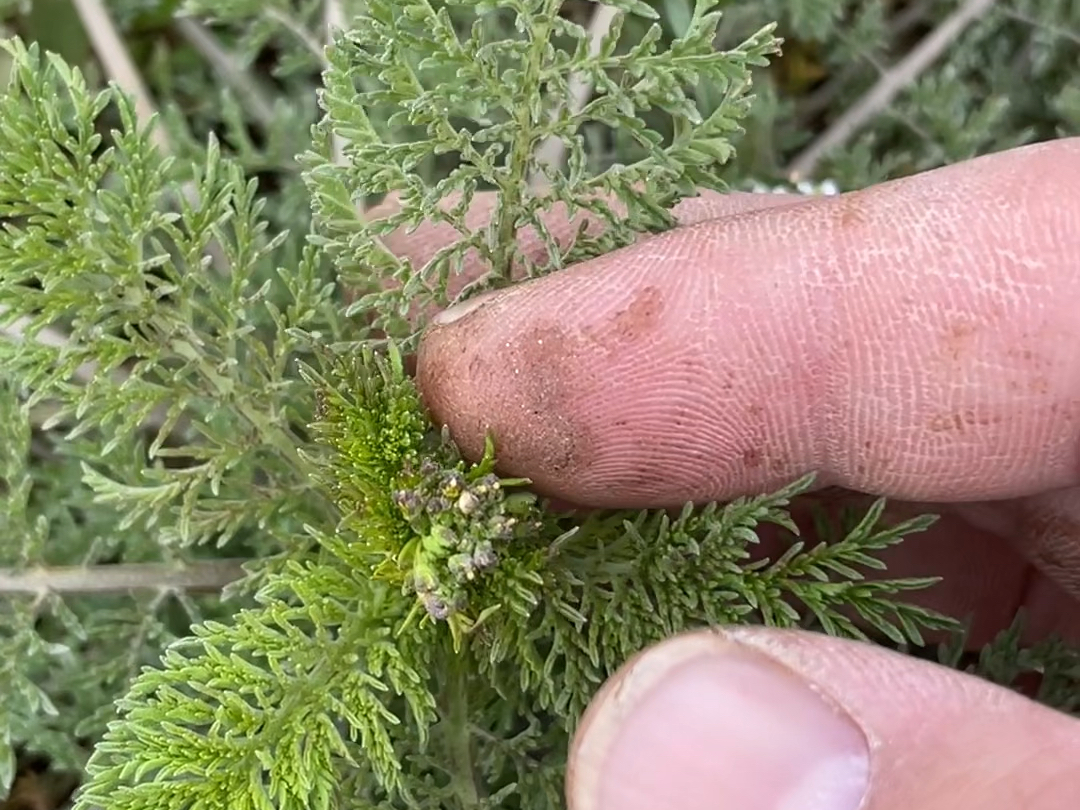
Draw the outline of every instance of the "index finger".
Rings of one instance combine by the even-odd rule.
[[[447,426],[468,455],[479,455],[485,433],[493,433],[505,472],[529,477],[541,493],[589,506],[663,506],[772,490],[812,470],[823,483],[910,500],[953,501],[1015,497],[1080,483],[1080,139],[1068,139],[1000,153],[856,192],[720,217],[670,232],[547,277],[474,301],[462,317],[430,328],[419,349],[417,378],[433,417]]]

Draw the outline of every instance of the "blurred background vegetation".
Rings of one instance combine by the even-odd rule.
[[[808,181],[846,190],[1033,141],[1080,134],[1080,0],[727,0],[716,48],[732,48],[767,22],[777,21],[784,54],[755,77],[756,105],[734,143],[738,153],[725,170],[733,188],[770,188]],[[364,0],[0,0],[0,37],[18,35],[80,67],[92,85],[115,81],[159,112],[180,175],[188,156],[203,155],[210,132],[258,179],[272,228],[289,229],[299,251],[311,212],[294,156],[309,147],[327,25],[347,18]],[[99,597],[78,609],[86,658],[65,669],[63,689],[73,700],[33,732],[47,758],[20,752],[18,777],[1,810],[49,810],[66,802],[80,758],[111,716],[111,703],[140,665],[155,661],[163,644],[184,633],[193,618],[214,616],[215,600],[163,591],[143,597]],[[39,466],[50,519],[61,524],[77,512],[80,532],[113,519],[102,505],[73,501],[69,493],[80,491],[69,465]],[[40,656],[39,676],[58,686],[48,650],[23,648],[18,623],[36,618],[0,610],[0,683],[16,657]],[[595,168],[636,158],[633,146],[616,131],[598,129],[587,133]],[[658,12],[667,39],[680,35],[690,18],[694,0],[647,0]],[[603,26],[595,2],[566,0],[563,13],[584,25]],[[624,47],[638,41],[648,23],[631,18],[622,31]],[[721,101],[713,87],[694,88],[705,113]],[[422,169],[434,179],[452,167],[433,158]],[[108,553],[72,548],[70,564]],[[0,60],[0,86],[6,82],[9,65]],[[654,126],[663,133],[670,123],[658,117]],[[119,122],[103,118],[102,132]],[[66,618],[59,610],[52,618],[61,626]],[[0,739],[0,749],[20,742]]]
[[[716,47],[732,48],[767,22],[777,21],[784,55],[756,76],[756,106],[736,142],[737,156],[726,169],[733,186],[774,185],[795,179],[830,180],[843,190],[1026,143],[1080,133],[1080,2],[1075,0],[721,0],[725,12]],[[110,73],[93,41],[93,18],[104,8],[164,121],[179,157],[188,149],[202,150],[208,133],[214,132],[260,181],[274,211],[296,231],[307,206],[294,158],[310,141],[329,3],[317,0],[0,0],[0,36],[16,34],[82,67],[91,81],[125,80]],[[635,158],[634,146],[614,131],[591,131],[589,144],[597,167]],[[659,12],[666,40],[681,34],[692,14],[693,0],[646,0]],[[592,0],[566,0],[563,13],[586,26],[598,15]],[[631,17],[622,30],[623,47],[639,40],[649,22]],[[703,111],[711,111],[720,100],[714,87],[694,88]],[[346,19],[364,0],[336,0],[334,16]],[[423,169],[434,178],[452,167],[433,160]],[[654,126],[663,133],[670,123],[658,116]],[[392,135],[407,140],[409,131]]]

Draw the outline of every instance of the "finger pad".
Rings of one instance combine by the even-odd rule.
[[[1053,156],[1036,149],[916,177],[861,193],[744,212],[674,231],[515,289],[452,326],[432,329],[421,348],[420,383],[433,412],[468,447],[479,449],[485,429],[494,432],[507,471],[531,476],[543,492],[587,505],[667,506],[688,500],[721,499],[774,488],[812,470],[823,482],[910,499],[939,500],[1012,497],[1080,481],[1080,277],[1075,272],[1080,206],[1023,184],[1080,182],[1080,140]]]

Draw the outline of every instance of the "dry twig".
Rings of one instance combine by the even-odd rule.
[[[918,78],[970,24],[994,5],[995,0],[967,0],[927,36],[903,59],[884,73],[873,87],[793,160],[787,171],[790,182],[795,183],[811,175],[819,162],[826,154],[846,143],[861,127],[890,104],[895,97]]]
[[[325,17],[326,38],[327,44],[331,42],[335,30],[343,30],[347,27],[344,10],[340,0],[326,0],[324,13]],[[338,165],[344,165],[346,161],[344,153],[346,141],[334,132],[332,136],[332,151],[334,163]]]
[[[189,17],[178,17],[174,22],[175,28],[186,41],[202,56],[215,72],[236,94],[241,103],[245,105],[256,122],[265,130],[271,127],[274,115],[273,106],[256,80],[242,66],[235,57],[224,48],[211,32],[197,21]]]
[[[610,5],[597,4],[594,10],[588,27],[589,49],[590,55],[597,55],[603,39],[610,29],[618,10]],[[537,148],[536,155],[538,163],[547,165],[554,169],[560,168],[565,157],[566,145],[562,139],[555,135],[551,135]],[[587,77],[579,74],[572,76],[569,83],[570,91],[568,106],[572,114],[578,114],[588,102],[593,90],[591,83]],[[544,175],[537,171],[530,180],[530,185],[535,189],[541,189],[546,181]]]
[[[11,569],[0,569],[0,594],[22,593],[41,596],[50,593],[82,594],[142,591],[182,590],[188,592],[216,592],[245,575],[242,566],[249,560],[237,559],[204,560],[178,565],[155,563],[140,563],[34,568],[18,571]]]
[[[284,12],[279,8],[272,6],[267,6],[263,12],[268,18],[275,21],[297,38],[312,55],[316,57],[323,67],[327,66],[326,58],[322,42],[318,39],[302,24],[294,18]]]
[[[91,41],[96,55],[113,81],[133,98],[138,119],[142,121],[148,121],[157,114],[157,109],[142,79],[102,0],[73,0],[76,10]],[[161,127],[156,127],[151,136],[162,153],[170,153],[172,149],[167,135]]]

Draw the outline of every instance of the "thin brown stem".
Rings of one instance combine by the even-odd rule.
[[[267,17],[276,22],[298,39],[311,54],[317,58],[320,64],[325,68],[327,64],[322,42],[311,33],[307,28],[294,18],[276,7],[270,6],[263,10]]]
[[[216,592],[245,575],[242,566],[248,561],[240,558],[198,561],[185,564],[139,563],[86,566],[66,566],[33,568],[21,570],[0,567],[0,594],[28,594],[40,596],[49,593],[76,594],[92,594],[140,591],[182,590],[188,592]]]
[[[598,3],[593,12],[588,28],[589,53],[593,56],[598,54],[603,38],[607,35],[618,12],[615,7]],[[535,154],[536,162],[541,165],[545,164],[554,169],[560,168],[565,158],[566,145],[562,138],[551,134],[538,146]],[[592,83],[586,75],[576,74],[569,79],[569,97],[567,106],[572,114],[578,114],[588,102],[593,91]],[[542,188],[545,182],[544,174],[536,172],[530,180],[530,185],[534,188]]]
[[[73,0],[96,55],[112,81],[133,99],[138,120],[146,122],[159,113],[142,78],[120,36],[103,0]],[[228,263],[220,245],[215,242],[207,246],[215,269],[224,276],[228,271]],[[163,154],[172,154],[173,147],[159,120],[151,133],[156,145]],[[195,184],[189,181],[182,184],[181,191],[190,206],[199,207],[199,197]]]
[[[345,30],[347,26],[344,9],[340,0],[326,0],[324,10],[326,30],[325,34],[327,45],[331,43],[335,30]],[[338,165],[345,165],[346,161],[345,152],[346,140],[333,132],[332,137],[332,151],[334,163]]]
[[[943,21],[899,62],[884,73],[871,89],[793,160],[787,171],[790,182],[797,182],[811,175],[823,157],[843,145],[872,118],[883,110],[906,88],[916,81],[944,52],[968,26],[985,13],[995,4],[995,0],[967,0],[957,10]]]
[[[106,72],[114,82],[132,97],[139,120],[148,121],[157,114],[157,109],[140,73],[136,67],[102,0],[72,0],[93,47]],[[163,153],[171,152],[172,148],[167,135],[159,125],[152,133],[155,143]]]
[[[187,17],[178,17],[174,22],[174,26],[180,34],[206,61],[217,75],[235,92],[238,99],[247,109],[259,126],[266,130],[272,126],[274,116],[273,105],[253,76],[245,70],[234,55],[224,48],[208,29],[194,19]]]

